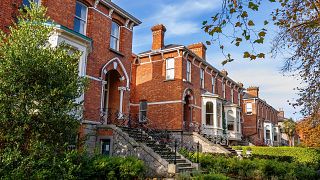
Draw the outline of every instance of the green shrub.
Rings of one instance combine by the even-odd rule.
[[[264,158],[273,159],[277,159],[280,161],[295,162],[304,164],[315,168],[319,168],[320,162],[320,153],[319,149],[310,148],[296,147],[258,147],[254,146],[249,148],[252,148],[252,153],[254,157]],[[243,147],[245,151],[248,147]],[[267,156],[265,157],[258,157],[260,156]]]
[[[118,157],[96,156],[89,156],[88,154],[75,151],[71,151],[64,154],[64,156],[55,156],[53,155],[47,156],[47,153],[41,154],[35,154],[25,157],[21,156],[17,151],[9,151],[0,155],[0,179],[136,179],[141,177],[144,175],[145,169],[143,162],[133,157]]]
[[[220,155],[214,154],[215,155],[200,153],[199,158],[202,170],[208,172],[215,174],[223,174],[236,179],[316,179],[317,175],[315,170],[311,165],[311,167],[306,164],[302,163],[294,162],[278,161],[278,159],[263,159],[253,158],[240,160],[239,158],[235,157],[229,157],[224,155]],[[195,153],[188,153],[184,152],[187,157],[194,161],[197,159],[194,157],[198,155]]]
[[[92,167],[94,171],[93,177],[97,177],[100,179],[132,179],[136,178],[141,177],[144,175],[145,169],[143,162],[133,157],[129,157],[125,158],[121,157],[112,157],[102,156],[98,156],[93,160],[93,163]]]
[[[179,180],[228,180],[230,179],[226,176],[222,174],[218,174],[212,173],[208,174],[204,174],[200,172],[193,172],[191,173],[180,173],[177,178]]]

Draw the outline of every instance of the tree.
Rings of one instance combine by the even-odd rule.
[[[320,147],[320,125],[317,123],[313,123],[315,122],[311,119],[313,118],[306,118],[297,123],[297,127],[296,128],[301,140],[302,144],[308,147]]]
[[[320,26],[319,22],[320,18],[320,2],[312,0],[271,0],[267,1],[257,0],[223,0],[221,11],[213,16],[210,21],[203,21],[203,27],[204,31],[213,37],[207,44],[210,45],[216,41],[226,58],[221,64],[225,64],[234,60],[230,53],[226,53],[225,44],[221,42],[225,38],[229,39],[236,46],[245,45],[243,53],[243,57],[252,60],[259,58],[265,58],[266,51],[260,45],[264,43],[269,29],[276,27],[280,30],[274,38],[273,45],[271,52],[274,56],[284,53],[287,57],[284,64],[282,71],[291,75],[295,76],[301,81],[303,85],[297,88],[299,97],[295,102],[291,103],[294,107],[298,106],[302,107],[301,113],[306,116],[311,116],[315,119],[319,119],[320,105],[320,48],[319,50],[320,37],[319,30]],[[265,20],[253,21],[261,6],[267,6],[269,1],[274,8],[272,12]],[[243,42],[249,42],[250,46]],[[272,25],[268,23],[273,21]]]
[[[287,119],[283,122],[283,126],[282,128],[283,132],[287,135],[289,142],[289,146],[293,146],[293,139],[296,134],[296,124],[294,120],[292,119]]]
[[[20,179],[29,178],[33,179],[56,178],[61,178],[52,174],[62,174],[66,173],[64,167],[61,163],[65,156],[67,149],[67,145],[74,141],[78,131],[79,123],[75,112],[82,106],[75,101],[83,92],[85,83],[85,79],[78,77],[78,62],[80,55],[78,52],[70,53],[71,48],[63,44],[57,47],[51,47],[48,40],[53,30],[52,26],[46,25],[49,19],[45,15],[46,9],[32,4],[30,8],[24,8],[20,12],[17,23],[10,27],[10,34],[0,33],[0,143],[0,177],[4,176],[10,179]]]

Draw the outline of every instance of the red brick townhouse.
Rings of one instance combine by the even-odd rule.
[[[248,87],[243,98],[243,109],[244,115],[243,128],[243,132],[244,136],[248,138],[253,144],[260,145],[268,145],[275,146],[280,145],[280,130],[278,126],[278,111],[266,102],[259,97],[259,87]]]
[[[141,22],[109,0],[34,0],[35,3],[47,7],[47,14],[54,23],[54,33],[50,38],[51,45],[57,45],[62,42],[64,42],[79,50],[83,53],[79,65],[79,76],[86,76],[89,80],[89,88],[79,100],[80,101],[84,100],[84,104],[82,130],[85,134],[92,133],[96,136],[103,136],[112,134],[112,131],[104,131],[94,128],[96,124],[104,123],[108,124],[106,116],[108,110],[116,111],[121,113],[129,113],[130,85],[131,74],[132,44],[133,27],[140,24]],[[19,8],[30,5],[28,0],[1,0],[0,6],[0,10],[1,29],[8,32],[8,27],[14,20],[18,13]],[[93,145],[98,141],[92,140]],[[105,143],[111,143],[108,139]]]
[[[186,46],[174,44],[166,45],[164,41],[166,29],[163,24],[152,26],[152,46],[151,50],[138,54],[134,62],[133,67],[132,84],[131,111],[140,114],[139,122],[149,121],[149,125],[154,128],[183,131],[194,131],[209,135],[223,135],[224,131],[230,135],[230,140],[241,140],[241,100],[242,84],[237,83],[229,77],[226,71],[220,71],[215,68],[206,61],[206,48],[204,44],[200,43],[193,44],[187,47]]]

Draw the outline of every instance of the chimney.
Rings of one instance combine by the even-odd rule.
[[[228,76],[228,73],[224,68],[221,72],[223,76]]]
[[[201,42],[193,44],[192,44],[188,46],[188,50],[189,49],[194,53],[203,59],[206,60],[206,53],[207,47]]]
[[[152,44],[152,50],[159,50],[164,48],[164,38],[166,30],[166,28],[163,24],[159,24],[157,25],[156,25],[151,28],[152,32],[153,39]]]
[[[252,86],[252,87],[247,88],[247,94],[251,95],[250,96],[258,98],[259,96],[259,87]]]
[[[283,108],[280,108],[278,112],[278,117],[283,118],[284,118],[284,112]]]

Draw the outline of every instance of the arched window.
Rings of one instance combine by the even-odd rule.
[[[110,40],[110,48],[115,50],[118,51],[119,51],[120,34],[120,27],[117,23],[113,22],[112,23],[111,35]]]
[[[232,110],[228,110],[227,113],[227,118],[228,130],[230,131],[234,131],[234,121],[235,119],[233,115],[233,111]]]
[[[207,102],[206,105],[206,125],[214,126],[213,125],[213,116],[214,118],[213,113],[213,103],[211,102]]]

